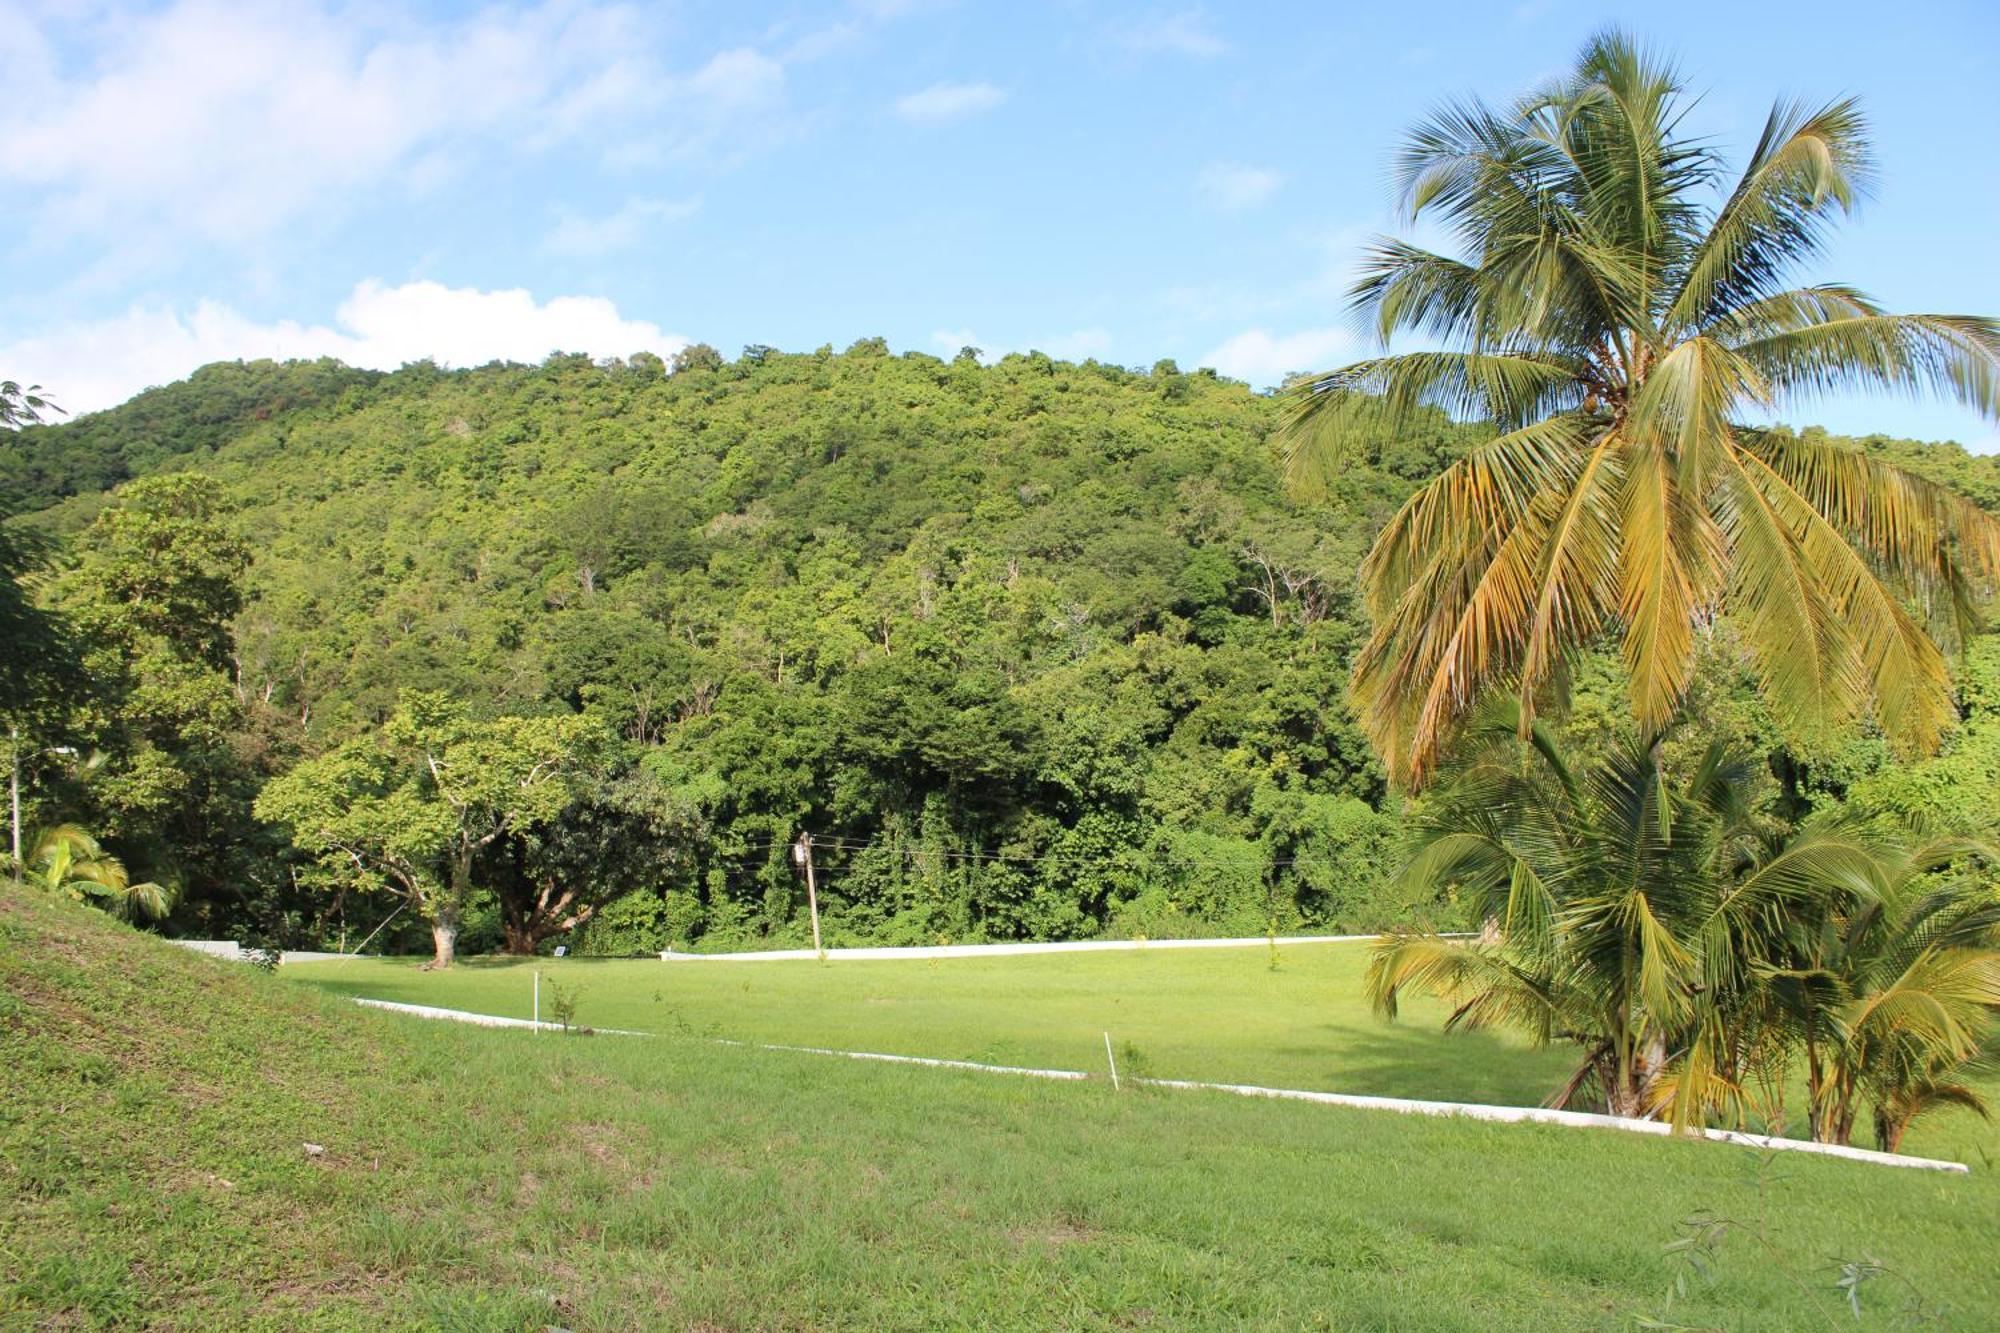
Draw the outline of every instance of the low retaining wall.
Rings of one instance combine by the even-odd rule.
[[[169,938],[166,942],[227,961],[247,962],[256,960],[257,956],[254,952],[243,949],[238,941],[177,939]],[[354,954],[312,951],[284,951],[279,954],[280,963],[325,961],[351,958],[359,956]]]

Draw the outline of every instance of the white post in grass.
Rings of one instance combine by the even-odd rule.
[[[1107,1030],[1103,1035],[1107,1059],[1110,1069],[1110,1075],[1115,1092],[1120,1089],[1120,1084],[1111,1042]]]
[[[533,973],[534,990],[533,1009],[534,1032],[539,1033],[540,1029],[539,1010],[539,969]]]

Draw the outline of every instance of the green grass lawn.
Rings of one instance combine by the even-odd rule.
[[[395,1000],[519,1018],[531,1016],[534,976],[577,997],[578,1022],[674,1036],[708,1037],[1101,1072],[1104,1032],[1150,1076],[1365,1094],[1515,1105],[1540,1105],[1574,1067],[1568,1047],[1534,1050],[1506,1033],[1444,1033],[1442,1006],[1417,996],[1392,1025],[1373,1016],[1362,994],[1366,944],[1332,942],[1280,947],[1275,962],[1267,946],[898,961],[665,962],[650,960],[470,958],[445,973],[422,972],[419,959],[362,959],[287,965],[283,977],[342,995]],[[2000,1134],[1967,1112],[1949,1111],[1917,1124],[1905,1151],[1974,1162],[2000,1156]],[[2000,1079],[1984,1085],[2000,1101]]]
[[[1569,1066],[1560,1052],[1535,1052],[1496,1034],[1445,1035],[1439,1007],[1419,1001],[1393,1026],[1375,1019],[1361,995],[1366,947],[1351,943],[1282,946],[1274,971],[1267,946],[874,962],[688,962],[473,958],[442,974],[419,971],[416,959],[367,959],[288,965],[281,975],[340,994],[399,1000],[526,1019],[531,1013],[534,973],[578,997],[578,1021],[605,1027],[1102,1072],[1105,1065],[1103,1033],[1134,1049],[1150,1074],[1169,1077],[1363,1093],[1512,1103],[1537,1102],[1559,1083]]]
[[[1735,1329],[1855,1326],[1837,1302],[1837,1261],[1870,1256],[1899,1275],[1869,1284],[1862,1327],[1893,1327],[1915,1299],[1961,1328],[1985,1324],[2000,1297],[1992,1256],[2000,1199],[1991,1171],[1951,1177],[1604,1133],[1428,1120],[1344,1109],[866,1064],[721,1046],[684,1034],[639,1041],[479,1030],[364,1011],[292,979],[187,955],[84,911],[0,894],[0,1325],[489,1329],[1124,1328],[1621,1329],[1658,1312],[1673,1271],[1662,1248],[1699,1209],[1762,1222],[1762,1235],[1731,1234],[1674,1319]],[[828,1040],[1086,1066],[1070,1028],[1102,1043],[1092,995],[1124,983],[1132,1040],[1163,1071],[1349,1086],[1365,1072],[1382,1089],[1404,1043],[1444,1073],[1462,1051],[1471,1093],[1518,1059],[1492,1043],[1445,1043],[1414,1024],[1384,1033],[1351,1007],[1331,1010],[1352,955],[1289,950],[1278,973],[1234,953],[1058,960],[1074,991],[1038,1001],[1031,972],[958,962],[896,970],[565,963],[550,971],[585,990],[581,1016],[596,1023]],[[526,971],[480,964],[440,978],[364,963],[413,999],[499,1011]],[[976,1023],[982,995],[1016,997],[1013,1016]],[[1378,1042],[1364,1062],[1334,1042],[1350,1026]]]

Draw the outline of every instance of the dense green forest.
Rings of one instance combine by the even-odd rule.
[[[837,354],[691,348],[678,358],[363,372],[330,362],[217,364],[103,414],[17,432],[0,449],[10,641],[7,684],[30,826],[84,823],[141,878],[174,891],[167,930],[301,945],[353,943],[408,898],[460,892],[464,948],[568,942],[600,952],[805,940],[805,889],[791,844],[810,830],[829,944],[1370,927],[1452,918],[1450,903],[1408,900],[1390,880],[1402,815],[1342,689],[1362,626],[1353,573],[1374,532],[1413,487],[1486,432],[1439,416],[1378,442],[1309,504],[1286,494],[1273,448],[1277,403],[1206,371],[890,353],[874,339]],[[2000,660],[1981,639],[1960,679],[1966,724],[1937,760],[1899,764],[1870,736],[1812,753],[1772,729],[1719,633],[1693,716],[1755,737],[1772,757],[1768,801],[1786,814],[1849,797],[1951,820],[2000,797]],[[2000,462],[1949,446],[1876,438],[1856,442],[2000,509]],[[1620,695],[1608,664],[1583,662],[1566,725],[1585,736],[1613,728]],[[418,790],[424,766],[491,780]],[[411,944],[422,912],[398,918],[377,943]]]

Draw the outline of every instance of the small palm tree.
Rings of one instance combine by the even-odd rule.
[[[1365,724],[1399,780],[1415,786],[1483,694],[1512,692],[1525,725],[1571,653],[1609,631],[1619,635],[1639,730],[1663,728],[1686,697],[1702,633],[1725,612],[1755,663],[1765,694],[1800,733],[1815,733],[1872,711],[1892,738],[1929,748],[1955,718],[1941,649],[1970,624],[1980,585],[2000,576],[2000,524],[1951,492],[1859,452],[1745,422],[1820,391],[1859,388],[1940,394],[2000,415],[2000,323],[1980,316],[1889,313],[1848,285],[1797,285],[1794,272],[1821,252],[1830,225],[1864,194],[1874,173],[1864,119],[1853,100],[1775,106],[1741,176],[1725,189],[1717,153],[1683,131],[1684,85],[1675,72],[1615,32],[1589,42],[1571,73],[1509,107],[1452,105],[1407,138],[1397,168],[1406,217],[1441,219],[1463,251],[1457,257],[1387,238],[1370,250],[1352,300],[1382,338],[1409,334],[1442,347],[1384,356],[1307,379],[1294,388],[1284,434],[1294,481],[1315,485],[1358,439],[1423,407],[1491,421],[1500,431],[1415,494],[1379,535],[1361,573],[1375,630],[1357,657],[1351,684]]]
[[[1850,1143],[1862,1105],[1870,1107],[1878,1145],[1895,1152],[1912,1121],[1931,1110],[1956,1105],[1987,1114],[1982,1098],[1958,1079],[1981,1052],[1994,1009],[2000,1008],[2000,906],[1984,883],[1951,880],[1945,873],[1969,854],[1990,860],[2000,855],[1983,843],[1949,839],[1917,843],[1890,861],[1878,892],[1849,902],[1830,901],[1792,921],[1781,938],[1778,956],[1758,970],[1775,1003],[1774,1016],[1803,1056],[1814,1139]]]
[[[1386,936],[1377,946],[1366,979],[1376,1010],[1393,1017],[1401,992],[1415,985],[1451,1002],[1450,1027],[1501,1025],[1523,1030],[1536,1042],[1573,1041],[1583,1057],[1552,1103],[1564,1106],[1593,1091],[1610,1113],[1629,1117],[1667,1114],[1686,1124],[1717,1110],[1743,1115],[1752,1073],[1773,1059],[1756,969],[1791,920],[1831,894],[1870,895],[1882,879],[1881,848],[1864,827],[1832,824],[1777,837],[1752,808],[1753,764],[1720,745],[1711,745],[1679,783],[1663,767],[1659,734],[1620,744],[1579,770],[1539,724],[1530,724],[1525,756],[1511,745],[1520,719],[1505,701],[1483,716],[1467,739],[1493,742],[1449,787],[1436,792],[1412,818],[1413,853],[1403,874],[1413,887],[1455,891],[1485,929],[1477,940],[1421,935]]]
[[[97,904],[126,920],[163,918],[171,908],[171,898],[165,887],[153,882],[132,883],[122,862],[105,852],[95,838],[80,826],[65,823],[42,832],[34,841],[26,865],[26,881],[49,892]]]

